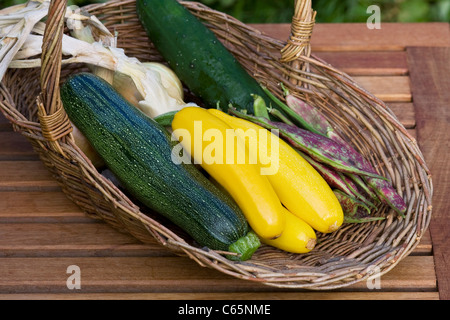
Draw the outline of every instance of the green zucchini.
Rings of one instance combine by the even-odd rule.
[[[249,228],[244,216],[234,201],[210,182],[193,164],[175,164],[172,160],[171,154],[176,141],[171,141],[171,137],[167,130],[126,101],[114,88],[101,78],[89,73],[80,73],[69,77],[61,87],[61,96],[64,108],[70,119],[86,137],[124,188],[144,205],[167,218],[187,232],[200,245],[216,250],[227,250],[238,253],[242,260],[248,259],[259,246],[259,240]],[[235,257],[229,254],[229,258]]]
[[[253,114],[253,94],[263,97],[267,106],[271,105],[271,100],[262,89],[259,83],[253,78],[248,73],[236,59],[218,39],[213,32],[176,0],[138,0],[136,4],[138,16],[151,41],[180,79],[190,90],[204,102],[206,108],[216,108],[218,103],[220,108],[226,112],[230,103],[237,109],[245,109],[248,113]]]

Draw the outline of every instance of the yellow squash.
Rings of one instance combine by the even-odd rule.
[[[311,251],[315,246],[317,241],[316,239],[316,235],[312,227],[302,220],[290,212],[285,208],[286,226],[281,236],[276,239],[270,240],[265,239],[261,239],[262,242],[285,251],[293,253],[306,253]]]
[[[273,239],[279,237],[285,228],[285,216],[279,199],[268,179],[259,173],[259,167],[257,163],[253,164],[249,161],[245,145],[234,136],[234,130],[224,122],[210,113],[205,109],[197,107],[187,107],[177,112],[172,122],[173,136],[179,141],[184,151],[188,153],[195,163],[200,164],[202,168],[226,190],[236,202],[243,212],[250,226],[257,235],[264,239]],[[240,159],[238,155],[244,155],[244,158]],[[230,144],[232,139],[234,143]]]
[[[250,140],[245,137],[249,137],[248,130],[256,132],[258,140],[258,148],[257,152],[258,162],[262,163],[262,167],[271,167],[272,174],[267,174],[268,181],[269,180],[283,205],[291,212],[306,222],[316,230],[325,233],[332,232],[336,230],[342,225],[344,216],[342,208],[338,200],[330,187],[318,172],[286,142],[272,133],[270,133],[278,139],[278,144],[273,144],[273,140],[267,139],[267,141],[272,141],[270,144],[260,140],[266,129],[249,121],[232,116],[216,109],[208,109],[208,112],[221,119],[233,128],[242,130],[235,132],[241,135],[249,149]],[[276,148],[271,148],[272,144]],[[278,170],[272,170],[276,167]]]

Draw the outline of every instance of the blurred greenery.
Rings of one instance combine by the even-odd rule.
[[[335,22],[366,22],[371,13],[367,13],[367,8],[371,5],[379,5],[381,12],[381,21],[388,22],[450,22],[450,0],[357,0],[312,0],[312,6],[317,12],[316,22],[332,23]],[[294,0],[257,0],[252,1],[248,0],[202,0],[202,2],[214,9],[225,12],[244,22],[249,23],[290,22],[294,8]]]
[[[376,5],[380,7],[381,11],[381,22],[450,22],[450,0],[312,0],[313,8],[318,12],[316,18],[317,22],[327,23],[342,22],[366,22],[371,13],[367,13],[367,8],[371,5]],[[197,0],[212,8],[224,12],[246,23],[283,23],[290,22],[294,9],[294,0]],[[69,4],[73,4],[81,6],[92,3],[103,2],[107,0],[69,0]],[[25,2],[25,0],[0,0],[0,8],[11,6],[11,5]]]

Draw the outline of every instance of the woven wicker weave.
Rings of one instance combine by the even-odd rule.
[[[60,184],[64,192],[90,216],[104,220],[119,230],[129,233],[144,242],[158,242],[177,254],[189,256],[200,264],[238,278],[286,288],[332,289],[349,285],[366,279],[375,272],[379,275],[385,274],[416,247],[429,224],[431,215],[432,184],[430,175],[417,144],[384,103],[362,88],[347,75],[313,56],[309,45],[315,14],[308,0],[296,1],[291,37],[284,42],[273,39],[225,14],[194,2],[182,2],[192,13],[201,18],[253,76],[282,99],[282,93],[279,83],[283,82],[292,93],[318,107],[341,135],[366,157],[381,174],[391,179],[394,186],[407,203],[408,209],[403,219],[385,205],[380,205],[374,215],[388,217],[384,220],[361,224],[346,224],[332,234],[318,235],[318,244],[312,252],[300,255],[290,254],[268,246],[262,246],[248,262],[232,262],[223,257],[221,253],[196,246],[183,232],[158,216],[141,208],[97,171],[72,141],[71,128],[59,99],[59,85],[66,76],[82,69],[80,65],[61,66],[61,39],[66,1],[52,1],[43,46],[42,67],[38,69],[8,70],[0,87],[0,108],[16,129],[28,138],[43,162]],[[136,15],[135,0],[126,0],[86,6],[86,10],[95,15],[112,31],[118,31],[118,47],[124,48],[127,54],[143,61],[163,61],[147,37]]]

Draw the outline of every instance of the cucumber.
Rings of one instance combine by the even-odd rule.
[[[241,261],[248,259],[259,246],[259,241],[249,228],[246,219],[234,201],[210,182],[193,164],[176,164],[172,161],[171,154],[176,141],[172,141],[167,130],[126,101],[112,86],[102,79],[90,73],[80,73],[69,77],[61,87],[61,96],[64,108],[70,119],[86,137],[124,188],[145,206],[167,218],[184,230],[199,244],[214,250],[224,250],[239,253]],[[229,255],[230,259],[237,256]]]
[[[190,90],[204,102],[206,108],[216,108],[218,103],[222,110],[227,111],[230,103],[237,109],[245,109],[248,113],[253,114],[253,94],[263,97],[267,106],[271,105],[271,100],[262,89],[259,83],[247,73],[243,67],[218,39],[213,32],[176,0],[140,0],[136,1],[138,17],[151,41],[179,78]]]

